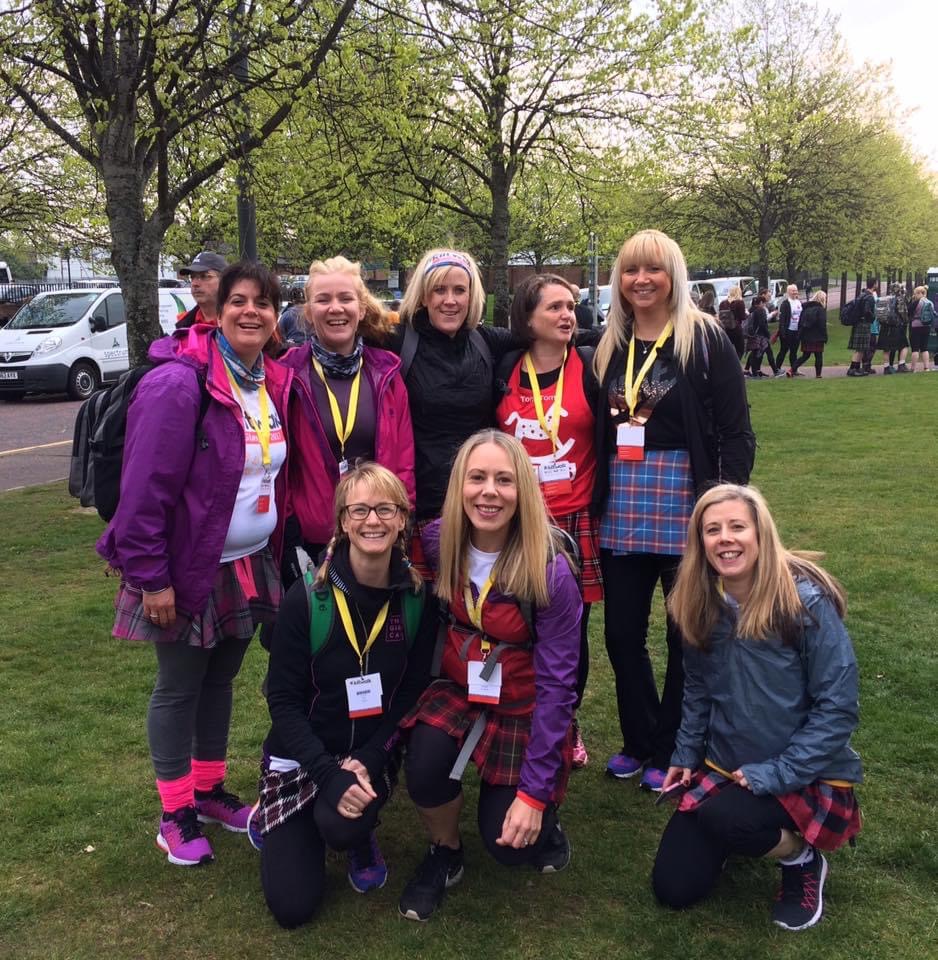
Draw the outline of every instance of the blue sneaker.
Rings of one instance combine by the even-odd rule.
[[[636,758],[627,755],[623,753],[617,753],[611,757],[607,763],[606,770],[607,774],[619,779],[628,779],[638,774],[642,768],[642,762]]]
[[[666,775],[666,771],[652,766],[645,766],[640,782],[640,788],[655,793],[661,793]]]
[[[385,885],[388,874],[387,866],[377,844],[375,833],[371,832],[366,841],[354,848],[349,850],[347,854],[347,873],[350,884],[356,892],[364,894],[372,890],[379,889]]]
[[[249,841],[253,848],[259,851],[263,848],[263,836],[257,823],[257,816],[260,805],[260,800],[258,800],[251,809],[247,823],[247,832]]]

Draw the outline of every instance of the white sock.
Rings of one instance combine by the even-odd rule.
[[[793,857],[788,859],[779,859],[779,863],[783,866],[802,866],[811,862],[814,856],[814,849],[812,845],[805,843],[800,853]]]

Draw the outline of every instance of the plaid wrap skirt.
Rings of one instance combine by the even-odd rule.
[[[309,805],[318,795],[318,786],[302,766],[287,772],[270,770],[268,758],[264,757],[261,763],[261,771],[258,784],[258,810],[253,823],[263,836]],[[401,751],[399,747],[393,751],[382,773],[389,801],[396,783],[401,757]],[[336,756],[336,761],[340,762],[341,758]]]
[[[492,785],[518,786],[525,754],[530,736],[531,714],[517,716],[498,713],[485,705],[468,702],[466,689],[449,680],[439,678],[426,689],[416,705],[401,722],[402,730],[412,729],[419,721],[440,730],[461,744],[479,715],[485,711],[486,717],[483,733],[471,756],[481,779]],[[550,801],[559,805],[565,796],[573,759],[573,731],[571,726],[562,747],[561,765]]]
[[[552,518],[553,522],[568,533],[579,544],[581,563],[581,591],[584,603],[593,603],[603,601],[603,583],[600,563],[599,544],[599,520],[590,516],[587,508],[571,514]]]
[[[609,497],[600,525],[600,546],[618,556],[632,554],[682,555],[685,548],[688,525],[695,497],[688,450],[646,450],[643,461],[620,461],[614,454],[609,461]]]
[[[165,629],[153,624],[143,613],[142,590],[122,581],[115,600],[115,621],[112,633],[116,638],[140,641],[173,643],[182,641],[193,647],[211,649],[225,638],[251,639],[259,623],[273,623],[282,597],[280,576],[269,549],[265,547],[250,556],[219,565],[207,605],[200,614],[192,615],[177,609],[174,626]]]
[[[816,781],[805,788],[775,797],[787,812],[806,841],[819,849],[831,851],[853,840],[862,826],[859,805],[852,787],[840,787],[821,781]],[[678,808],[679,812],[691,812],[711,797],[735,782],[712,770],[695,771],[692,777],[692,788],[682,797]]]

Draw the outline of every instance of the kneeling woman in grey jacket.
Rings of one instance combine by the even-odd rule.
[[[673,907],[688,907],[712,891],[730,854],[775,858],[782,867],[781,889],[773,907],[773,922],[794,931],[814,925],[822,914],[827,862],[820,850],[835,850],[857,834],[861,818],[852,786],[862,781],[861,762],[849,742],[858,720],[857,664],[844,623],[845,597],[839,584],[807,557],[785,550],[763,497],[752,487],[722,484],[701,495],[691,516],[687,549],[668,606],[685,639],[685,681],[682,719],[662,796],[679,800],[661,840],[651,879],[658,901]]]

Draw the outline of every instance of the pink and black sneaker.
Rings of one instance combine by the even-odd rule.
[[[170,863],[182,866],[195,866],[212,862],[214,858],[211,846],[202,833],[195,807],[188,806],[172,813],[163,813],[156,841],[157,847],[165,853]]]
[[[234,794],[225,790],[223,782],[219,782],[209,791],[195,790],[195,807],[200,823],[220,823],[223,828],[232,832],[246,833],[252,808]]]

